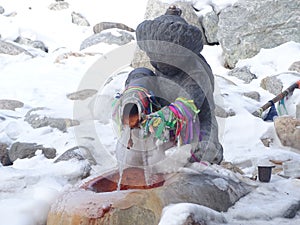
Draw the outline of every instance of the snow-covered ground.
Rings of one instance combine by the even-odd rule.
[[[56,59],[64,53],[71,52],[79,52],[81,41],[93,34],[92,25],[104,21],[121,22],[134,28],[143,20],[144,11],[147,1],[137,0],[122,1],[68,0],[70,8],[60,11],[49,11],[48,6],[56,1],[33,1],[2,0],[0,4],[6,10],[0,17],[0,32],[2,40],[12,41],[21,35],[29,38],[43,41],[49,49],[49,53],[37,51],[38,56],[34,58],[25,54],[14,56],[0,54],[0,99],[14,99],[25,103],[24,107],[14,111],[0,110],[0,116],[6,119],[0,121],[0,142],[10,145],[15,142],[32,142],[55,148],[58,155],[78,144],[73,126],[65,133],[49,127],[34,129],[22,119],[30,109],[37,107],[46,107],[52,110],[50,115],[56,117],[73,118],[74,102],[66,98],[67,94],[77,91],[87,72],[101,56],[110,50],[119,48],[115,45],[100,44],[80,52],[92,51],[98,54],[79,57],[70,56],[57,63]],[[256,57],[239,61],[238,66],[248,65],[259,78],[248,84],[227,74],[228,70],[222,66],[222,50],[220,46],[205,46],[203,53],[216,75],[217,90],[224,96],[223,102],[225,107],[236,112],[235,116],[220,120],[221,139],[224,149],[225,160],[233,163],[242,168],[246,176],[251,177],[256,174],[257,165],[270,160],[300,160],[300,155],[292,149],[282,146],[275,133],[273,124],[251,115],[250,113],[275,96],[259,87],[260,82],[264,77],[286,72],[292,63],[299,60],[300,52],[300,43],[289,42],[273,49],[263,49]],[[33,158],[16,160],[12,166],[0,166],[0,225],[41,225],[45,223],[50,206],[59,194],[73,185],[86,165],[81,161],[69,161],[53,163],[54,159],[47,159],[38,151]],[[280,218],[281,212],[286,210],[291,204],[300,202],[300,179],[283,178],[281,172],[272,176],[271,183],[261,183],[257,181],[257,189],[239,201],[224,214],[230,224],[271,224],[300,224],[300,212],[292,219]],[[177,218],[178,225],[187,212],[199,212],[203,209],[192,204],[181,204],[165,208],[161,225],[169,225],[168,221]],[[109,125],[100,124],[97,129],[104,146],[112,152],[114,148],[115,140]],[[103,91],[109,95],[122,88],[126,72],[109,83]],[[91,23],[91,27],[82,27],[71,23],[71,15],[73,11],[81,13]],[[290,115],[295,116],[295,105],[300,103],[300,91],[296,90],[294,94],[286,103]],[[223,7],[233,1],[199,1],[195,5],[200,9],[207,10],[211,4]],[[105,163],[92,167],[92,175],[105,171],[116,164]],[[258,91],[262,97],[260,103],[241,95],[248,91]],[[266,148],[259,139],[264,136],[275,138],[270,148]],[[297,77],[285,77],[284,88],[288,87]],[[16,16],[5,16],[16,11]],[[178,211],[183,211],[182,216],[178,215]],[[101,151],[98,155],[106,156]],[[230,81],[237,85],[229,85]]]

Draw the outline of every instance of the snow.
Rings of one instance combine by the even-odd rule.
[[[55,148],[58,156],[78,144],[78,135],[75,128],[69,128],[65,133],[50,127],[34,129],[22,119],[30,109],[37,107],[46,107],[41,113],[46,116],[73,118],[74,102],[66,98],[67,94],[77,91],[86,73],[102,55],[119,47],[115,45],[99,44],[80,52],[79,48],[82,41],[92,34],[92,27],[96,23],[104,21],[121,22],[134,28],[143,20],[147,0],[113,1],[105,1],[87,0],[83,2],[78,0],[67,0],[71,8],[60,11],[49,11],[48,6],[55,1],[46,0],[42,1],[34,0],[30,1],[2,0],[1,5],[5,10],[4,15],[0,15],[0,32],[2,40],[12,41],[20,35],[36,40],[42,40],[49,48],[49,54],[30,49],[37,56],[33,58],[24,54],[13,56],[0,54],[0,99],[14,99],[24,102],[25,106],[14,111],[0,109],[0,142],[10,145],[15,142],[25,142],[36,143]],[[259,78],[248,84],[227,75],[229,70],[223,67],[221,46],[205,46],[202,52],[216,75],[216,90],[225,108],[234,110],[237,115],[219,121],[225,160],[238,165],[243,171],[246,177],[251,177],[257,174],[257,165],[270,160],[289,160],[300,161],[300,155],[296,150],[281,145],[276,135],[273,125],[251,115],[252,112],[275,96],[260,88],[259,83],[264,77],[287,73],[279,77],[284,81],[284,89],[300,77],[287,71],[288,67],[295,61],[299,61],[300,43],[289,42],[272,49],[263,49],[253,58],[238,61],[237,67],[248,66]],[[40,225],[45,224],[50,207],[59,194],[80,182],[80,177],[87,165],[86,161],[69,160],[65,162],[53,163],[54,159],[46,159],[41,151],[37,151],[35,157],[28,159],[18,159],[10,166],[0,166],[0,225]],[[254,182],[258,186],[254,191],[237,202],[229,211],[219,214],[202,206],[186,203],[171,205],[164,209],[160,225],[181,224],[191,212],[202,218],[214,216],[219,225],[223,215],[230,224],[252,224],[263,225],[288,224],[295,225],[300,223],[300,213],[293,219],[282,218],[282,214],[290,205],[299,201],[300,179],[283,178],[280,173],[272,176],[271,183]],[[107,118],[100,118],[106,122],[93,124],[102,146],[93,151],[100,164],[92,166],[92,177],[115,166],[114,155],[115,138],[111,124],[107,123]],[[234,0],[223,1],[211,0],[203,1],[195,0],[194,5],[199,16],[213,9],[219,10],[237,1]],[[116,92],[120,91],[128,72],[131,68],[126,67],[123,74],[115,75],[102,90],[104,96],[112,97]],[[87,18],[92,26],[84,27],[77,26],[71,23],[71,14],[74,10]],[[300,91],[296,90],[286,103],[290,115],[295,116],[295,107],[300,101]],[[262,101],[257,102],[241,95],[247,91],[259,91]],[[275,139],[269,149],[261,143],[261,136]],[[227,185],[221,178],[214,181],[221,189],[225,189]],[[79,57],[72,55],[61,57],[71,52],[82,53]],[[96,112],[107,112],[105,107],[100,105]],[[12,12],[18,13],[14,16],[5,17]],[[175,1],[163,0],[169,4]],[[81,140],[89,141],[80,136]],[[88,126],[83,129],[89,130]]]

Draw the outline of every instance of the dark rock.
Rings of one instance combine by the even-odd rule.
[[[55,3],[50,4],[48,8],[51,10],[57,11],[60,10],[68,9],[69,7],[69,3],[62,1],[58,1]]]
[[[42,41],[35,40],[35,41],[30,40],[30,39],[19,36],[14,42],[16,42],[16,43],[25,45],[30,46],[34,48],[40,49],[41,50],[45,52],[48,52],[48,48],[46,46]]]
[[[275,95],[277,95],[281,93],[283,88],[283,84],[282,81],[275,76],[271,76],[273,77],[267,77],[261,80],[261,85],[260,83],[261,88],[265,89],[266,90]]]
[[[6,11],[5,10],[1,5],[0,7],[0,14],[2,14]]]
[[[86,18],[82,15],[80,13],[72,12],[71,17],[72,15],[72,23],[73,23],[80,26],[90,26],[90,25]]]
[[[132,32],[136,31],[132,28],[122,23],[110,22],[101,22],[99,23],[95,25],[94,24],[93,30],[95,34],[102,32],[104,30],[108,29],[117,28],[121,30],[130,31],[128,32]]]
[[[67,93],[67,98],[71,100],[84,100],[95,95],[97,92],[97,90],[93,89],[85,89],[83,90],[82,90],[68,94]]]
[[[9,157],[12,162],[13,162],[17,159],[31,158],[35,156],[35,152],[38,150],[41,150],[45,157],[49,159],[52,159],[56,157],[56,149],[52,148],[46,148],[41,145],[37,145],[36,143],[27,143],[15,142],[11,147],[9,151]]]
[[[107,30],[107,31],[102,32],[97,34],[95,34],[85,39],[82,43],[80,47],[80,50],[82,50],[89,47],[100,43],[113,44],[120,45],[124,45],[134,40],[134,36],[131,34],[127,32],[121,30],[117,30],[117,32],[121,35],[117,35],[113,34],[113,32]]]
[[[254,79],[257,79],[256,75],[252,73],[251,72],[249,68],[247,67],[243,67],[241,68],[235,68],[228,73],[229,76],[234,76],[244,81],[248,84],[249,83]]]
[[[17,108],[22,108],[24,105],[25,104],[19,101],[15,100],[0,99],[0,110],[13,110],[13,111]]]
[[[33,128],[38,128],[42,127],[49,126],[53,128],[56,128],[63,132],[66,132],[68,127],[76,126],[80,124],[80,122],[79,121],[66,118],[53,118],[41,115],[36,113],[32,113],[32,112],[42,110],[46,110],[45,108],[41,107],[39,108],[35,108],[31,110],[25,115],[25,119],[24,120],[30,124]]]
[[[259,93],[255,91],[253,91],[249,92],[243,93],[243,95],[254,100],[259,101],[260,101],[260,94]]]
[[[297,202],[293,204],[284,212],[283,217],[286,218],[294,218],[299,210],[300,210],[300,201]]]
[[[12,163],[9,157],[8,152],[8,146],[6,144],[2,143],[0,143],[0,162],[3,166],[7,166],[12,165]]]
[[[85,160],[85,159],[79,149],[79,147],[76,147],[72,148],[66,151],[55,160],[54,163],[56,163],[62,161],[67,161],[71,159],[76,159],[80,161],[81,160]]]

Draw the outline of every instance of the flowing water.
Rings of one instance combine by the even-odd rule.
[[[124,183],[124,176],[127,176],[128,174],[124,175],[124,170],[130,167],[134,167],[142,169],[144,173],[143,181],[146,186],[151,186],[157,181],[156,177],[153,173],[153,163],[155,163],[155,158],[158,156],[154,154],[159,154],[158,147],[154,144],[153,137],[149,137],[145,138],[144,136],[143,129],[132,128],[125,126],[118,144],[117,149],[117,155],[119,170],[119,179],[117,189],[119,191],[121,190],[122,178]],[[135,185],[134,183],[129,185]]]

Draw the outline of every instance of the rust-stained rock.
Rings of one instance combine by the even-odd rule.
[[[48,216],[47,225],[107,225],[157,225],[160,220],[163,208],[168,205],[187,202],[202,205],[218,211],[225,211],[237,201],[237,200],[251,191],[252,187],[240,180],[234,180],[216,173],[202,171],[202,173],[177,173],[164,175],[165,182],[160,186],[149,189],[136,189],[106,192],[95,192],[93,186],[97,184],[97,178],[76,189],[63,193],[52,206]]]

